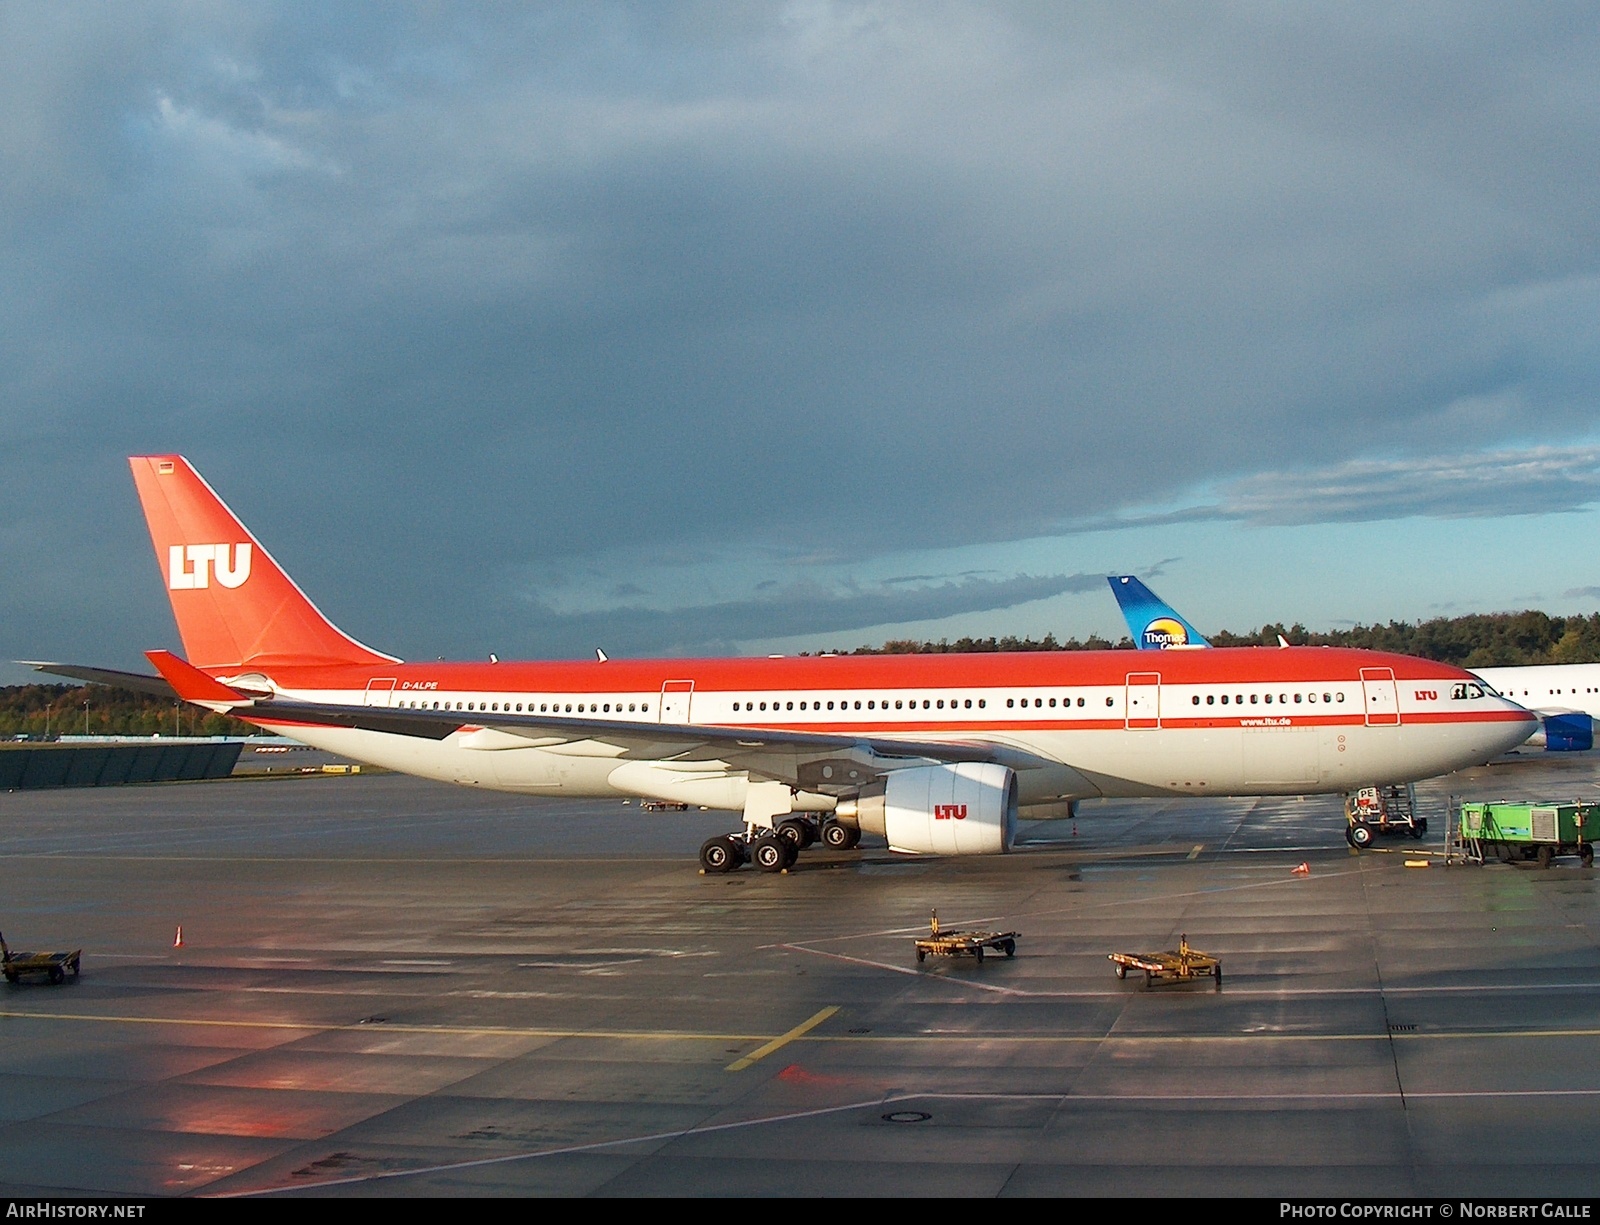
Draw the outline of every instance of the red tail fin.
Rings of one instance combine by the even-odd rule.
[[[130,457],[130,465],[188,660],[200,668],[228,669],[279,665],[394,662],[393,658],[371,650],[338,630],[311,602],[182,456]]]

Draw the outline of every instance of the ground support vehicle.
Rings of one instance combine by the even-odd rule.
[[[30,974],[41,974],[54,984],[62,983],[67,975],[78,977],[81,960],[81,949],[65,952],[38,953],[21,951],[13,953],[0,933],[0,971],[8,983],[16,983],[24,976]]]
[[[1533,861],[1545,869],[1557,855],[1577,855],[1585,868],[1592,865],[1594,858],[1592,834],[1600,825],[1600,803],[1516,803],[1503,801],[1490,803],[1461,803],[1459,813],[1459,833],[1470,857],[1482,861],[1491,855],[1506,863]]]
[[[929,955],[950,957],[971,956],[980,962],[984,959],[986,948],[991,948],[1009,958],[1014,957],[1016,942],[1022,933],[1014,931],[1001,932],[951,929],[941,929],[935,910],[930,921],[930,934],[915,941],[916,961],[921,964]]]
[[[1108,959],[1113,962],[1116,976],[1125,980],[1130,969],[1144,971],[1147,988],[1157,979],[1188,981],[1208,976],[1214,980],[1216,990],[1221,990],[1223,974],[1221,960],[1190,948],[1185,934],[1181,936],[1178,951],[1143,953],[1108,953]]]
[[[1347,824],[1346,839],[1357,850],[1369,848],[1379,834],[1403,834],[1418,840],[1427,832],[1428,824],[1426,818],[1418,817],[1414,786],[1408,784],[1363,788],[1345,797]]]

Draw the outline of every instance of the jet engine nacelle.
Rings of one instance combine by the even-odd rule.
[[[892,849],[904,852],[949,855],[999,854],[1011,850],[1018,821],[1018,785],[1012,769],[991,763],[963,763],[902,769],[887,774],[882,795],[862,797],[857,804],[857,819],[862,829],[885,836]]]
[[[1587,751],[1594,747],[1594,730],[1592,716],[1579,712],[1540,715],[1540,727],[1526,742],[1531,746],[1542,746],[1548,752]]]

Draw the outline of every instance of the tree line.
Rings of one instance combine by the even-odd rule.
[[[1298,623],[1288,627],[1276,622],[1242,634],[1224,630],[1208,636],[1213,646],[1277,646],[1280,635],[1293,645],[1325,645],[1397,652],[1468,668],[1600,662],[1600,615],[1554,617],[1531,609],[1523,612],[1440,617],[1416,623],[1398,621],[1327,631],[1312,631]],[[863,646],[837,654],[921,654],[1080,650],[1133,649],[1134,643],[1126,636],[1114,643],[1100,636],[1059,641],[1051,633],[1041,639],[1008,637],[944,639],[937,641],[893,640],[876,647]]]
[[[98,685],[32,684],[0,687],[0,738],[82,735],[244,736],[266,734],[252,725],[171,698]]]

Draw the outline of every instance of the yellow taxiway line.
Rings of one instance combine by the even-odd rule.
[[[827,1006],[808,1019],[779,1037],[768,1042],[750,1053],[728,1065],[725,1070],[729,1072],[741,1071],[793,1041],[803,1036],[839,1011],[839,1006]]]

